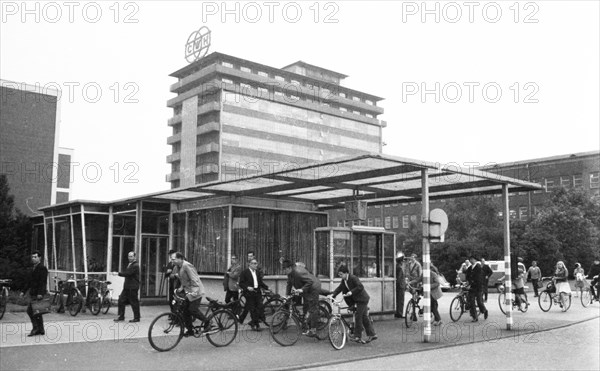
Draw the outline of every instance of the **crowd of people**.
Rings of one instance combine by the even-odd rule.
[[[269,289],[263,280],[264,274],[253,252],[249,252],[245,269],[236,255],[232,255],[231,264],[224,276],[223,283],[226,302],[238,303],[241,294],[247,302],[238,317],[242,324],[249,312],[251,317],[249,324],[253,330],[259,330],[261,322],[265,321],[262,292]],[[172,303],[175,292],[184,298],[183,312],[186,329],[185,336],[194,335],[193,320],[200,319],[206,332],[209,325],[199,306],[206,293],[197,269],[179,252],[171,250],[169,254],[170,260],[165,272],[169,283],[169,303]],[[356,307],[355,326],[351,339],[362,344],[375,340],[377,336],[368,315],[369,295],[358,277],[350,273],[348,265],[339,265],[336,273],[342,279],[339,285],[329,296],[334,297],[341,293],[348,305]],[[326,293],[321,289],[321,280],[307,270],[303,263],[281,260],[282,267],[287,277],[286,295],[297,294],[303,298],[305,311],[309,316],[309,327],[304,335],[311,337],[316,336],[319,296]],[[464,273],[469,292],[470,314],[473,322],[477,322],[480,314],[487,320],[488,311],[485,305],[488,297],[487,287],[493,272],[483,259],[473,255],[467,258],[456,273]],[[395,318],[404,318],[404,299],[406,290],[422,290],[423,269],[415,253],[406,258],[400,251],[396,258],[396,307]],[[124,321],[126,304],[132,306],[133,318],[130,322],[141,321],[139,302],[139,265],[133,251],[128,253],[129,264],[124,271],[112,273],[125,278],[123,289],[118,300],[118,316],[114,321]],[[524,285],[529,276],[533,285],[534,297],[538,297],[542,274],[535,260],[527,270],[520,256],[511,272],[512,286],[517,301],[527,301]],[[48,270],[42,263],[42,255],[36,251],[31,254],[32,267],[26,288],[32,302],[42,299],[46,293]],[[585,278],[591,278],[590,292],[597,300],[600,269],[600,260],[596,258],[587,275],[578,262],[573,270],[576,290],[583,290],[587,285]],[[430,275],[432,324],[437,327],[443,323],[438,310],[438,301],[442,296],[440,273],[435,265],[431,264]],[[552,275],[557,292],[571,294],[571,289],[568,280],[569,272],[563,261],[558,261]],[[27,310],[32,324],[32,331],[28,336],[45,335],[42,314],[35,313],[30,303]],[[367,338],[363,339],[364,330]]]

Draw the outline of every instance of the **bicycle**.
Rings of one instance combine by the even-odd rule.
[[[563,292],[557,293],[556,290],[556,286],[552,277],[542,277],[541,281],[547,280],[551,280],[547,285],[545,290],[541,292],[538,298],[538,303],[541,310],[545,312],[549,311],[553,304],[556,304],[560,306],[562,311],[565,312],[570,308],[571,304],[571,295]]]
[[[0,279],[0,319],[2,319],[6,310],[7,304],[8,303],[9,291],[10,285],[12,284],[12,280],[10,279]]]
[[[583,307],[587,307],[592,304],[593,304],[594,300],[600,302],[599,296],[598,293],[598,289],[600,289],[600,284],[596,282],[595,295],[592,295],[591,290],[591,283],[588,279],[588,285],[583,289],[581,295],[581,299],[580,299]],[[593,283],[593,280],[598,280],[598,276],[594,276],[592,281]],[[588,277],[587,275],[586,278]]]
[[[102,297],[97,287],[99,281],[95,279],[89,280],[82,279],[77,281],[83,284],[79,285],[85,290],[86,294],[84,303],[85,307],[81,306],[84,313],[86,307],[90,309],[90,312],[94,315],[98,315],[101,309]]]
[[[463,313],[470,311],[469,288],[468,284],[460,284],[461,292],[454,297],[450,305],[450,317],[454,323],[456,322],[462,317]],[[479,314],[479,309],[477,304],[475,308],[478,316]]]
[[[295,344],[298,340],[302,332],[306,333],[309,329],[309,324],[308,320],[309,316],[300,313],[295,303],[296,294],[294,293],[283,298],[283,304],[275,313],[272,318],[269,328],[273,338],[280,346],[290,346]],[[328,331],[327,327],[329,320],[329,315],[323,307],[317,306],[318,314],[316,338],[323,341],[328,335]]]
[[[409,292],[411,293],[412,297],[408,302],[405,311],[405,323],[407,328],[410,328],[414,322],[417,322],[420,316],[423,316],[424,307],[419,306],[420,301],[423,296],[423,288],[416,288],[408,284],[407,287]],[[431,318],[433,318],[433,314],[431,312]]]
[[[513,310],[516,309],[524,313],[528,311],[529,304],[526,300],[522,300],[519,296],[515,294],[515,290],[511,288],[511,295],[510,304]],[[502,284],[498,286],[499,297],[498,295],[498,302],[501,312],[506,315],[506,312],[503,305],[507,302],[505,290],[505,286]]]
[[[113,283],[109,281],[97,281],[97,289],[101,295],[101,311],[103,314],[107,314],[111,306],[112,302],[112,295],[113,289],[107,287]]]
[[[343,299],[336,301],[332,298],[327,298],[327,303],[337,308],[337,313],[331,313],[328,325],[328,334],[331,345],[337,350],[341,350],[345,345],[348,339],[354,330],[356,306],[350,306],[342,307]],[[340,312],[345,309],[352,315],[352,319],[349,323]],[[373,322],[369,312],[367,313],[369,321]]]
[[[62,312],[60,308],[66,308],[71,316],[76,316],[82,308],[84,300],[80,290],[77,288],[75,279],[71,278],[64,281],[58,280],[55,275],[54,279],[56,287],[55,295],[51,302],[51,307],[59,306],[58,312]],[[63,295],[67,295],[66,301],[63,301]]]
[[[55,289],[50,291],[51,294],[54,294],[51,300],[51,311],[58,313],[64,313],[65,307],[63,298],[64,294],[64,281],[60,280],[55,275],[53,279]]]
[[[194,326],[193,338],[199,338],[205,336],[212,345],[216,347],[223,347],[228,345],[236,338],[238,330],[238,322],[236,316],[231,309],[231,303],[226,304],[220,303],[216,300],[206,297],[209,302],[206,312],[204,313],[207,318],[205,322],[198,326]],[[160,352],[168,351],[175,348],[184,336],[185,324],[183,313],[183,309],[186,298],[175,291],[173,302],[173,311],[160,314],[151,322],[148,332],[148,338],[151,345],[154,349]]]

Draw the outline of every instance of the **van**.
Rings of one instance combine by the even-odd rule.
[[[490,267],[493,272],[488,281],[488,287],[496,287],[502,283],[497,281],[504,276],[504,261],[494,260],[490,260],[485,263]],[[465,273],[459,273],[459,277],[462,282],[466,281]]]

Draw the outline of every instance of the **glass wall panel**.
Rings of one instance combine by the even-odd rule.
[[[83,231],[82,227],[81,214],[79,213],[72,216],[73,220],[75,248],[75,267],[78,272],[84,272],[83,249]]]
[[[279,261],[282,257],[293,262],[304,262],[308,269],[312,272],[314,259],[313,244],[313,233],[315,228],[325,226],[328,218],[324,215],[273,210],[242,208],[235,207],[233,211],[233,241],[232,246],[233,252],[239,256],[245,257],[249,251],[254,251],[263,270],[266,275],[276,275],[283,274]]]
[[[128,260],[127,256],[130,251],[134,251],[134,243],[135,239],[134,237],[120,236],[114,236],[113,239],[112,256],[111,267],[111,271],[116,272],[124,271],[128,264]]]
[[[333,231],[333,245],[334,273],[334,279],[336,276],[338,270],[340,266],[345,265],[349,267],[351,249],[350,242],[350,232],[342,231]]]
[[[197,270],[203,274],[221,274],[227,270],[227,246],[228,235],[227,231],[228,227],[228,207],[194,211],[189,213],[188,256],[188,260],[195,266]]]
[[[330,278],[330,243],[330,231],[324,231],[322,232],[316,232],[315,235],[316,243],[317,263],[316,276],[324,278]]]
[[[353,237],[353,248],[352,273],[358,277],[380,277],[381,251],[381,235],[367,234],[354,232]]]
[[[383,273],[384,277],[395,277],[394,266],[394,234],[384,234],[383,237],[384,262],[384,266]]]
[[[46,243],[48,247],[48,253],[49,269],[57,270],[56,253],[53,242],[54,238],[53,233],[53,224],[52,219],[46,219]]]
[[[54,227],[56,235],[56,239],[57,269],[71,271],[73,270],[73,261],[71,237],[71,228],[70,217],[65,217],[55,218],[54,223]]]
[[[135,211],[134,213],[130,213],[114,215],[113,222],[113,235],[135,236]]]
[[[88,272],[106,272],[107,249],[108,227],[108,215],[89,214],[85,214],[86,248],[87,266]]]
[[[173,216],[173,224],[172,228],[173,232],[173,249],[180,252],[184,252],[185,243],[184,239],[185,235],[185,213],[174,213]]]
[[[168,234],[169,213],[158,212],[152,211],[142,211],[142,233],[157,234]]]

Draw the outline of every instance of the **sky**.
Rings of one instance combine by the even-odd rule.
[[[212,39],[209,53],[216,51],[279,68],[300,60],[348,75],[341,85],[384,98],[379,104],[386,112],[378,117],[388,123],[383,132],[384,154],[448,164],[481,165],[600,150],[600,2],[594,1],[321,1],[259,1],[255,2],[215,1],[149,1],[44,2],[0,1],[0,79],[61,90],[59,146],[74,149],[71,199],[112,200],[169,189],[165,176],[171,171],[165,157],[172,152],[165,139],[173,133],[166,121],[174,115],[165,102],[175,96],[168,88],[177,80],[168,75],[188,64],[183,53],[189,35],[203,26],[210,28]]]

